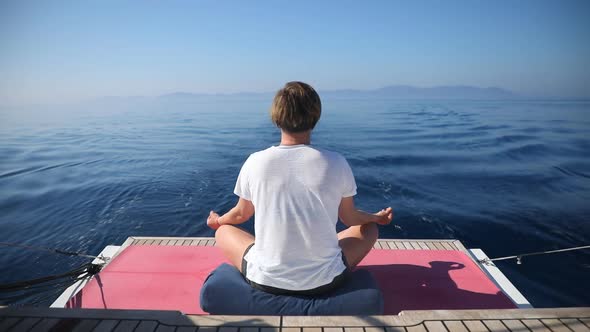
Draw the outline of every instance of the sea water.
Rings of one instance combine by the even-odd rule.
[[[395,216],[392,224],[380,227],[380,237],[457,239],[470,248],[480,248],[493,257],[590,244],[590,101],[561,100],[475,101],[428,100],[343,99],[323,99],[323,115],[313,134],[312,145],[341,152],[350,163],[358,184],[357,207],[370,212],[392,205]],[[210,209],[224,213],[238,200],[232,191],[241,165],[251,153],[279,143],[280,135],[267,116],[271,97],[212,96],[193,98],[115,98],[58,106],[3,107],[0,112],[0,241],[97,254],[108,244],[120,244],[129,236],[214,236],[204,222]],[[590,305],[590,250],[525,258],[521,266],[512,261],[498,262],[498,266],[535,307]],[[86,260],[37,251],[0,247],[0,284],[68,271]],[[64,287],[34,295],[1,302],[49,304]],[[242,227],[253,231],[251,220]]]

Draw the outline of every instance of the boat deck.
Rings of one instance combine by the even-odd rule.
[[[178,311],[141,310],[85,309],[42,308],[25,308],[9,307],[0,309],[0,331],[173,331],[232,332],[345,332],[522,332],[590,332],[590,308],[515,309],[402,311],[399,315],[379,316],[317,316],[313,317],[281,316],[215,316],[185,315]],[[468,250],[458,240],[413,240],[381,239],[375,245],[374,249],[413,250],[457,250],[469,254]],[[142,237],[129,237],[118,252],[131,245],[198,246],[212,246],[216,243],[212,238]]]
[[[14,332],[19,331],[109,331],[226,332],[456,332],[590,332],[590,308],[513,309],[497,310],[448,310],[426,311],[407,311],[397,316],[360,316],[330,317],[264,316],[191,316],[172,311],[147,311],[45,308],[0,308],[0,331]]]

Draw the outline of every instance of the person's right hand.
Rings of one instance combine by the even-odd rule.
[[[391,207],[386,208],[380,211],[373,214],[378,217],[377,218],[375,222],[380,225],[385,225],[390,224],[393,218],[393,211]]]
[[[210,213],[207,219],[207,227],[208,225],[211,229],[216,230],[220,227],[219,221],[220,215],[213,211],[210,211]]]

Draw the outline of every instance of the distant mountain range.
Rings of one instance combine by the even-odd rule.
[[[365,96],[370,97],[376,97],[398,99],[516,99],[521,97],[510,91],[496,87],[483,88],[470,86],[450,86],[424,87],[426,88],[403,85],[394,85],[372,90],[336,90],[323,92],[323,96],[348,97],[346,96],[361,97]]]
[[[418,87],[403,85],[395,85],[377,89],[367,90],[341,89],[343,90],[320,90],[319,93],[322,98],[357,98],[370,97],[400,99],[518,99],[523,97],[509,90],[496,87],[483,88],[471,86],[450,86],[424,87]],[[189,100],[195,98],[212,97],[219,96],[245,98],[271,96],[275,93],[270,92],[256,93],[210,94],[181,92],[177,92],[158,96],[162,99],[177,100]]]

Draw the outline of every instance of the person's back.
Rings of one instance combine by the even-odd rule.
[[[346,277],[348,269],[355,267],[370,250],[378,237],[377,224],[389,224],[392,219],[392,209],[388,208],[372,214],[355,209],[353,197],[356,193],[356,186],[352,172],[346,160],[339,154],[311,147],[311,133],[321,115],[321,102],[319,96],[311,86],[301,82],[289,82],[275,96],[271,110],[271,119],[281,130],[281,144],[251,155],[241,169],[234,192],[240,198],[235,207],[221,217],[211,210],[206,224],[215,230],[216,243],[235,267],[239,269],[252,286],[276,294],[318,295],[341,286]],[[234,226],[248,220],[256,213],[255,227],[256,239],[250,234]],[[337,234],[335,225],[339,218],[349,227]]]
[[[238,196],[251,200],[254,205],[256,213],[255,232],[257,241],[245,258],[247,265],[246,277],[255,283],[288,290],[299,290],[316,288],[329,283],[346,269],[342,259],[335,226],[338,219],[338,208],[341,198],[356,195],[356,187],[352,173],[345,159],[337,153],[320,149],[308,145],[274,146],[251,155],[244,165],[237,182],[235,192]]]

